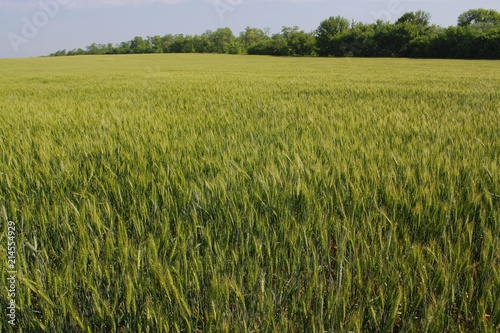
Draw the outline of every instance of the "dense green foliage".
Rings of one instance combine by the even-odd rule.
[[[285,56],[309,56],[364,57],[399,57],[477,59],[500,59],[500,13],[494,10],[476,9],[461,14],[456,27],[443,28],[430,24],[430,14],[422,11],[404,13],[395,23],[379,21],[373,24],[355,23],[341,17],[332,17],[322,22],[314,32],[308,33],[297,27],[284,27],[280,33],[270,35],[269,31],[249,27],[236,38],[230,28],[222,28],[215,31],[207,31],[201,35],[173,35],[157,36],[145,38],[137,37],[130,41],[118,45],[108,44],[92,44],[85,50],[81,49],[69,51],[63,50],[56,52],[51,56],[95,54],[192,53],[251,54]]]
[[[500,63],[431,60],[287,58],[217,55],[138,55],[0,60],[0,217],[0,280],[6,281],[6,220],[17,222],[17,290],[18,332],[191,332],[493,332],[500,329],[500,241],[500,138],[497,131],[500,120]],[[6,309],[7,291],[0,289],[0,308]],[[0,332],[12,332],[2,312]]]

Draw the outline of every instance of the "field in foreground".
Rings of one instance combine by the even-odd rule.
[[[153,55],[0,60],[0,231],[0,285],[7,281],[7,221],[16,222],[17,324],[20,332],[365,332],[373,331],[492,332],[500,330],[500,62],[430,61],[395,59],[317,59],[206,55]],[[2,286],[0,332],[13,331],[7,320],[8,289]]]

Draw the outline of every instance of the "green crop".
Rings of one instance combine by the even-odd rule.
[[[446,60],[287,58],[215,55],[137,55],[0,60],[0,231],[0,280],[7,284],[7,221],[16,222],[17,262],[16,311],[18,332],[322,332],[492,332],[500,330],[500,63]],[[2,286],[0,332],[14,331],[7,321],[8,289]]]

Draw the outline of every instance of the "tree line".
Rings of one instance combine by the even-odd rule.
[[[365,23],[355,22],[339,16],[329,18],[321,22],[314,32],[306,32],[298,27],[283,27],[280,33],[271,34],[269,29],[263,29],[248,27],[236,37],[230,28],[221,28],[214,31],[209,30],[200,35],[168,34],[164,36],[155,36],[144,38],[138,36],[131,40],[117,44],[92,44],[85,49],[61,50],[49,56],[59,56],[113,54],[178,53],[202,53],[245,54],[287,56],[383,57],[445,58],[468,59],[500,59],[500,13],[494,10],[480,9],[472,9],[460,15],[456,26],[444,27],[430,24],[431,14],[421,11],[404,13],[395,23],[379,20],[374,23]]]

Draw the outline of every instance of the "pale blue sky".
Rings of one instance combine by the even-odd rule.
[[[500,10],[500,1],[494,0],[459,1],[455,0],[356,0],[348,1],[326,0],[134,0],[0,0],[0,58],[41,56],[62,49],[84,48],[94,42],[101,43],[117,43],[132,39],[135,35],[142,36],[164,35],[168,33],[200,34],[209,29],[214,30],[221,27],[230,27],[237,36],[247,26],[262,28],[269,27],[273,33],[280,31],[282,26],[298,26],[307,31],[314,31],[321,21],[331,16],[341,16],[363,22],[373,22],[379,18],[393,22],[406,12],[422,9],[431,13],[433,23],[443,26],[455,25],[458,17],[464,11],[474,8],[486,8]]]

